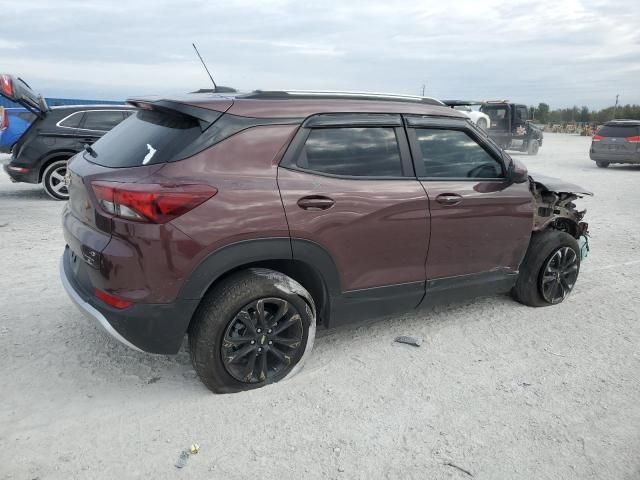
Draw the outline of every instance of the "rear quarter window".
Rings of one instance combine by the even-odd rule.
[[[59,126],[69,128],[77,128],[80,124],[84,114],[84,112],[76,112],[69,115],[61,120],[58,124]]]
[[[172,160],[201,134],[200,124],[193,118],[182,115],[146,110],[138,110],[107,133],[92,146],[97,154],[95,158],[84,153],[85,160],[111,168],[128,167],[164,163]]]
[[[119,110],[115,111],[106,110],[104,111],[87,111],[84,117],[84,121],[81,128],[89,130],[100,131],[108,131],[124,120],[123,112]]]

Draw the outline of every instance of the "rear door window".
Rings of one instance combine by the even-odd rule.
[[[605,137],[615,137],[622,138],[639,135],[640,128],[636,126],[610,125],[603,125],[597,132],[598,135]]]
[[[297,166],[300,168],[326,174],[354,177],[398,177],[403,176],[398,142],[394,128],[372,127],[344,127],[342,128],[328,128],[312,129],[297,160]]]
[[[124,119],[123,112],[119,110],[115,111],[106,110],[104,111],[87,111],[85,114],[84,122],[82,126],[83,129],[99,131],[108,131],[118,124]]]
[[[503,177],[503,165],[488,152],[473,138],[463,131],[459,130],[436,129],[432,128],[419,128],[415,130],[416,138],[424,167],[424,177],[431,178],[442,178],[457,179],[480,178],[491,179]]]
[[[131,167],[168,162],[175,158],[178,154],[192,143],[201,133],[200,125],[196,119],[182,115],[146,110],[138,110],[98,140],[92,146],[97,154],[95,158],[85,153],[84,157],[87,161],[108,167]]]

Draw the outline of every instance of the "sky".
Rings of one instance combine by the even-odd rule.
[[[420,94],[425,84],[426,95],[442,99],[507,99],[528,104],[548,103],[553,108],[583,106],[602,108],[613,104],[618,93],[622,104],[640,102],[640,10],[635,0],[627,2],[604,0],[508,0],[334,1],[271,0],[265,1],[149,0],[109,1],[75,0],[0,0],[0,70],[20,76],[44,96],[113,100],[144,94],[166,95],[210,87],[210,82],[190,44],[195,42],[218,83],[242,90],[275,89],[349,90]]]

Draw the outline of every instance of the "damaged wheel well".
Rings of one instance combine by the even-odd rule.
[[[587,210],[577,210],[574,200],[582,197],[579,193],[567,192],[558,192],[552,191],[540,183],[531,180],[531,191],[534,197],[535,209],[533,231],[539,232],[551,229],[565,232],[577,239],[581,236],[587,233],[588,225],[582,221]]]
[[[324,323],[328,314],[328,294],[322,276],[314,268],[303,262],[289,259],[284,259],[280,260],[267,260],[248,263],[238,266],[228,271],[218,278],[210,285],[209,290],[235,272],[252,268],[260,268],[272,270],[285,274],[303,286],[311,295],[316,306],[317,312],[317,324],[320,325]]]

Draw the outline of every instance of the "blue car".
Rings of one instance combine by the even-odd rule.
[[[0,124],[4,125],[4,129],[0,128],[0,153],[9,153],[12,147],[27,129],[36,117],[37,116],[25,108],[19,107],[11,108],[4,108],[4,119],[0,120]]]

